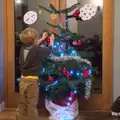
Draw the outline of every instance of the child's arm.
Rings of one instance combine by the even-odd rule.
[[[50,42],[49,46],[53,46],[55,37],[53,33],[50,37]]]
[[[37,43],[39,46],[39,44],[43,42],[41,41],[44,41],[48,35],[48,33],[46,32],[44,32],[41,38],[40,38]]]
[[[50,37],[50,43],[48,47],[39,47],[40,58],[41,57],[43,59],[49,55],[51,53],[53,44],[54,44],[54,35],[53,33]]]

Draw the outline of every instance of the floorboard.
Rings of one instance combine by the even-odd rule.
[[[110,113],[106,112],[81,112],[79,118],[79,120],[120,120],[120,118],[118,117],[112,117]],[[15,109],[8,109],[4,111],[5,112],[0,113],[0,120],[15,120]],[[48,120],[48,116],[47,112],[45,112],[41,111],[40,113],[39,111],[40,116],[40,120]]]

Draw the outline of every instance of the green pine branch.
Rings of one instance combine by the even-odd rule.
[[[80,4],[81,3],[77,3],[68,8],[61,10],[60,13],[66,13],[67,15],[67,13],[72,11],[77,8]]]
[[[37,6],[40,8],[38,9],[44,10],[49,13],[53,13],[53,11],[48,9],[45,7],[41,5]]]
[[[49,13],[54,13],[61,14],[62,13],[67,14],[77,8],[80,4],[81,3],[77,3],[71,6],[71,7],[60,10],[57,10],[52,3],[51,5],[50,3],[49,8],[52,10],[47,9],[47,8],[41,5],[39,5],[39,9],[41,9],[47,11]]]
[[[49,7],[54,13],[58,13],[58,11],[54,6],[53,4],[50,4]]]

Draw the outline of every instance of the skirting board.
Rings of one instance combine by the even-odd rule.
[[[4,111],[5,107],[5,103],[3,101],[0,105],[0,112]]]

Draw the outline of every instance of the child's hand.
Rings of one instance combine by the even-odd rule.
[[[51,47],[54,43],[54,41],[55,37],[54,34],[51,34],[50,39],[50,45]]]
[[[41,39],[44,40],[45,40],[48,35],[48,33],[46,32],[44,32]]]
[[[48,35],[48,33],[46,32],[44,32],[41,38],[40,38],[37,43],[39,46],[39,44],[43,42],[41,41],[44,41]]]

